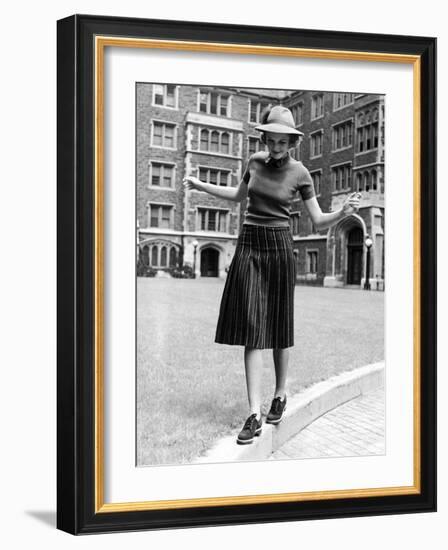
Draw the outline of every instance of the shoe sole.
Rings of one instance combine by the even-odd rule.
[[[239,440],[241,439],[237,438],[237,444],[242,444],[242,445],[246,444],[250,444],[253,443],[255,437],[257,437],[261,435],[262,430],[260,427],[255,433],[253,438],[248,440]]]
[[[285,405],[285,409],[284,407],[282,415],[280,418],[276,420],[272,420],[266,419],[266,423],[271,424],[275,424],[273,425],[279,424],[282,420],[285,413],[287,407]]]

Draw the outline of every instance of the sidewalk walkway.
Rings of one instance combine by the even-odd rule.
[[[384,388],[380,388],[350,401],[330,411],[316,420],[288,441],[279,449],[271,455],[270,459],[334,457],[381,455],[385,453],[385,423]]]

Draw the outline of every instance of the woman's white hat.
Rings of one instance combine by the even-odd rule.
[[[272,108],[268,116],[265,124],[255,127],[256,130],[265,132],[282,133],[296,135],[305,135],[295,128],[295,122],[291,111],[287,108],[278,104]]]

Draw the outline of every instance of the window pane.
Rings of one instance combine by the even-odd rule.
[[[209,134],[207,130],[202,130],[201,133],[201,142],[200,149],[203,150],[208,150],[208,136]]]
[[[164,89],[162,85],[155,85],[154,88],[155,100],[155,104],[159,105],[163,105],[164,101]]]
[[[164,145],[167,147],[174,147],[174,127],[170,125],[165,125]]]
[[[207,112],[207,106],[208,94],[206,93],[200,93],[200,111],[203,112]]]
[[[150,209],[151,209],[151,213],[150,226],[153,227],[158,227],[159,225],[159,207],[155,206],[151,206]]]
[[[153,266],[157,266],[158,264],[158,250],[156,246],[154,246],[152,247],[151,256],[151,265]]]
[[[228,112],[228,97],[226,96],[221,96],[220,103],[220,112],[221,116],[227,116]]]
[[[213,131],[211,135],[211,151],[214,152],[218,152],[219,148],[219,136],[218,132],[214,131]]]
[[[208,213],[208,229],[212,231],[215,231],[216,229],[216,216],[217,212],[213,210],[209,210]]]
[[[162,140],[163,126],[159,123],[154,123],[153,136],[153,144],[156,145],[162,145]]]
[[[167,265],[167,250],[165,246],[161,248],[161,257],[160,264],[162,267],[166,267]]]
[[[259,142],[258,138],[250,137],[249,140],[249,155],[251,155],[253,154],[259,150]]]
[[[227,133],[223,133],[221,137],[221,152],[224,154],[229,154],[229,134]]]
[[[218,98],[217,94],[211,94],[210,111],[211,114],[218,114]]]
[[[176,88],[175,85],[167,85],[166,98],[166,106],[173,107],[175,107],[175,92]]]
[[[257,122],[258,120],[257,115],[257,111],[258,103],[254,101],[250,101],[250,121],[253,122]]]
[[[206,229],[206,211],[204,210],[199,210],[199,223],[201,231]]]
[[[230,174],[231,173],[227,172],[220,171],[219,176],[219,185],[223,186],[227,186],[229,183],[229,178]]]
[[[208,170],[203,168],[200,168],[199,171],[199,179],[204,182],[208,182]]]
[[[163,186],[167,187],[171,187],[172,183],[173,169],[171,166],[164,166],[163,169]]]
[[[169,260],[170,267],[175,267],[177,262],[176,259],[176,249],[173,247],[170,249]]]
[[[218,177],[218,172],[215,170],[210,170],[210,183],[214,185],[217,185]]]
[[[153,164],[152,167],[152,178],[151,185],[160,185],[160,178],[161,166],[157,164]]]
[[[160,227],[165,228],[169,228],[170,226],[170,217],[171,207],[162,207],[162,216],[161,223]]]

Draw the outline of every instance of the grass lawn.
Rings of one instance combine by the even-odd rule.
[[[224,281],[214,278],[193,280],[156,278],[139,278],[137,284],[137,459],[139,465],[188,463],[205,452],[218,439],[226,435],[238,433],[248,413],[243,360],[243,347],[214,344],[214,336]],[[384,296],[382,292],[297,286],[295,290],[295,346],[290,351],[290,372],[287,392],[291,395],[314,383],[344,371],[384,359]],[[269,407],[274,388],[274,372],[271,352],[267,350],[263,352],[263,390],[264,414]]]

